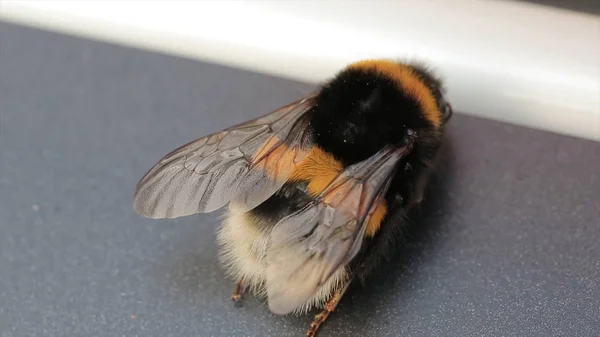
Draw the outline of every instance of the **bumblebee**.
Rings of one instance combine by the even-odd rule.
[[[224,220],[217,232],[221,262],[235,283],[232,299],[236,302],[246,290],[267,301],[270,311],[276,314],[303,314],[314,308],[322,310],[314,319],[305,335],[312,337],[336,306],[350,284],[369,275],[392,246],[390,239],[405,223],[393,214],[405,212],[420,202],[442,140],[446,124],[452,115],[441,80],[423,65],[385,59],[360,61],[347,66],[311,95],[257,118],[198,139],[180,147],[165,156],[143,176],[135,188],[133,205],[140,215],[154,219],[182,217],[202,212],[211,212],[227,206]]]

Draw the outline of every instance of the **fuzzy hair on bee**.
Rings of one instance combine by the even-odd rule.
[[[314,308],[323,309],[312,322],[306,334],[313,337],[339,302],[349,285],[368,277],[394,245],[390,238],[406,224],[396,214],[403,214],[422,201],[425,188],[441,145],[445,127],[452,114],[442,82],[427,68],[419,64],[389,60],[364,60],[348,65],[311,95],[257,118],[201,138],[180,147],[165,156],[146,173],[135,187],[133,206],[140,215],[155,219],[174,218],[226,208],[223,221],[216,234],[220,250],[219,258],[228,274],[236,283],[232,298],[238,302],[245,290],[266,301],[274,314],[303,314]]]

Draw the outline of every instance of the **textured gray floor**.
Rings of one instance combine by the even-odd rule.
[[[139,218],[131,209],[132,186],[159,157],[184,142],[276,108],[310,91],[312,86],[197,62],[42,32],[0,23],[0,337],[140,336],[147,337],[188,336],[302,336],[310,317],[277,317],[255,299],[247,299],[244,308],[234,308],[229,299],[232,286],[217,264],[214,230],[218,213],[159,222]],[[435,180],[422,214],[418,215],[407,242],[369,289],[351,291],[324,327],[321,336],[533,336],[598,336],[600,311],[600,144],[458,115],[449,126],[449,144],[441,173]]]
[[[562,9],[566,10],[579,12],[596,15],[600,15],[600,2],[596,0],[518,0],[516,1],[527,2],[549,7],[553,7]]]

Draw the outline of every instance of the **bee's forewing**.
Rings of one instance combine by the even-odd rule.
[[[231,127],[225,130],[196,140],[177,149],[163,157],[137,184],[134,194],[134,208],[139,214],[151,218],[174,218],[204,212],[210,212],[222,207],[233,199],[243,207],[250,209],[264,201],[284,184],[291,172],[290,167],[304,158],[308,152],[310,140],[308,135],[306,113],[312,105],[312,98],[306,98],[251,121]]]

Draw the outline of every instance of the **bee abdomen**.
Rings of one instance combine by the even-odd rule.
[[[302,184],[286,184],[278,193],[254,209],[248,212],[241,212],[233,208],[229,209],[221,226],[218,231],[217,239],[220,246],[220,259],[228,274],[234,281],[241,280],[247,290],[257,297],[266,298],[266,276],[267,264],[266,257],[268,248],[270,244],[270,234],[272,229],[281,218],[299,209],[304,205],[312,200],[309,196],[304,193]],[[346,268],[341,268],[333,277],[318,290],[306,303],[295,310],[297,314],[304,313],[316,306],[319,307],[323,305],[337,286],[346,278]]]

